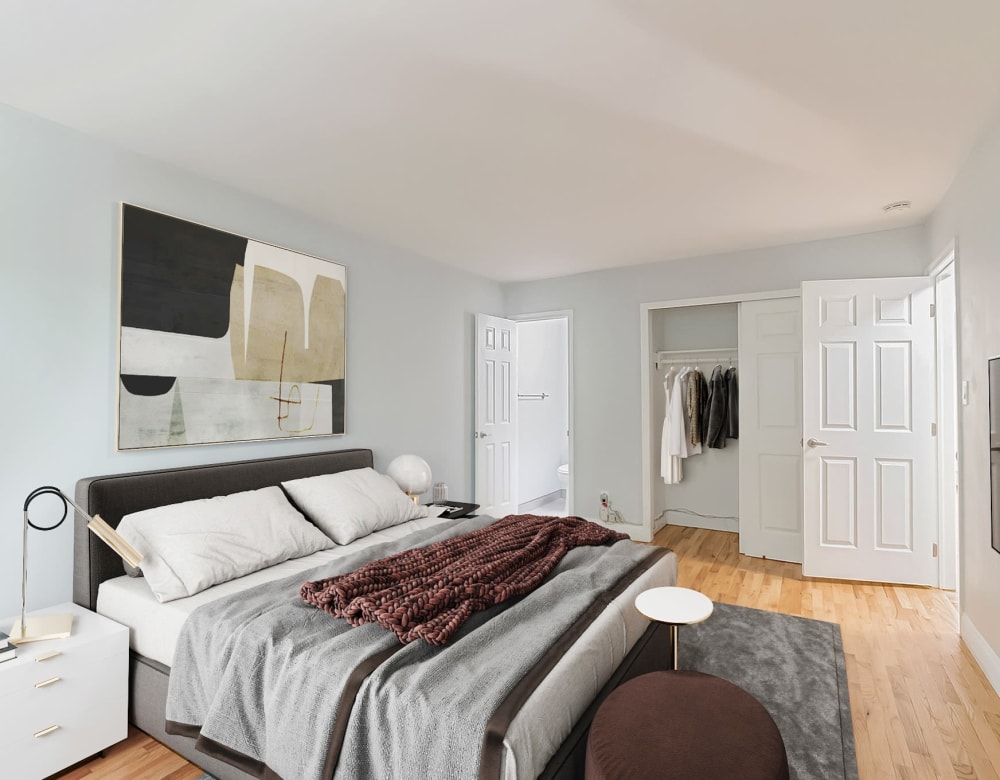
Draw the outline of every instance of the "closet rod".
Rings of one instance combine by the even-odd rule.
[[[655,365],[658,370],[663,363],[698,362],[703,362],[699,360],[691,361],[689,357],[705,356],[705,360],[723,356],[728,354],[730,363],[736,363],[739,348],[732,348],[714,348],[695,350],[660,350],[655,353]]]
[[[713,362],[707,359],[703,360],[694,360],[687,358],[673,358],[660,360],[656,362],[656,367],[658,371],[664,365],[692,364]],[[738,359],[734,357],[725,361],[727,365],[734,366],[738,364]],[[715,360],[716,365],[722,365],[724,361]]]

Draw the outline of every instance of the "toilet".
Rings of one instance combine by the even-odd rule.
[[[560,489],[563,491],[564,495],[568,488],[569,470],[569,464],[563,464],[558,467],[558,480]]]

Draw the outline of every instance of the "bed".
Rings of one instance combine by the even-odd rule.
[[[676,560],[671,552],[652,564],[618,595],[572,645],[561,650],[559,661],[534,682],[519,710],[511,715],[504,734],[499,776],[506,778],[532,777],[559,778],[581,777],[587,729],[599,702],[622,681],[664,665],[670,656],[669,633],[639,617],[632,603],[637,592],[648,587],[675,584]],[[189,615],[198,607],[265,582],[292,578],[316,565],[313,556],[294,560],[208,589],[196,595],[157,605],[142,579],[126,577],[122,561],[87,530],[84,518],[77,516],[74,533],[74,601],[131,627],[130,722],[222,780],[259,776],[259,767],[203,754],[190,736],[166,733],[165,713],[173,647]],[[92,514],[99,514],[115,528],[123,516],[156,507],[276,485],[284,481],[372,467],[372,451],[355,449],[322,453],[87,478],[77,482],[76,500]],[[427,536],[442,520],[431,518],[381,531],[326,553],[326,560],[376,544],[401,543],[410,534]],[[558,709],[550,711],[558,693]]]

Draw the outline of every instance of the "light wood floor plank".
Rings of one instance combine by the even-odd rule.
[[[667,526],[658,534],[654,543],[674,549],[679,555],[679,585],[697,588],[714,600],[840,623],[843,638],[860,778],[864,779],[954,778],[984,780],[1000,779],[1000,699],[958,636],[958,617],[952,594],[932,589],[803,578],[801,566],[739,556],[737,534]],[[759,590],[750,583],[762,582]]]
[[[655,544],[672,548],[679,554],[679,585],[695,588],[716,601],[840,623],[843,639],[860,779],[865,780],[919,780],[930,779],[995,780],[1000,777],[1000,700],[958,635],[958,616],[951,594],[931,589],[803,578],[799,565],[739,555],[737,534],[667,525],[656,537]],[[131,729],[128,739],[111,749],[107,754],[57,776],[64,780],[195,780],[200,770],[141,732]]]

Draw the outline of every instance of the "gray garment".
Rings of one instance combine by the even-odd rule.
[[[335,725],[338,704],[351,671],[358,663],[399,645],[394,634],[376,625],[353,627],[299,600],[300,583],[349,572],[368,561],[487,526],[494,518],[480,517],[458,522],[445,531],[434,527],[289,578],[226,597],[196,610],[183,626],[170,679],[166,719],[201,727],[202,735],[267,765],[281,777],[308,780],[323,778],[329,739]],[[346,778],[427,777],[476,778],[485,724],[522,675],[598,596],[649,554],[649,547],[624,541],[608,546],[572,549],[533,594],[474,614],[446,646],[436,648],[419,641],[407,645],[381,664],[360,688],[347,728],[336,776]]]
[[[727,391],[727,433],[729,438],[735,439],[739,439],[739,387],[737,369],[731,366],[727,370],[724,375]]]
[[[727,418],[727,412],[728,392],[725,381],[725,377],[721,366],[716,366],[713,371],[709,386],[708,420],[705,432],[705,442],[709,448],[725,448],[728,425]]]

